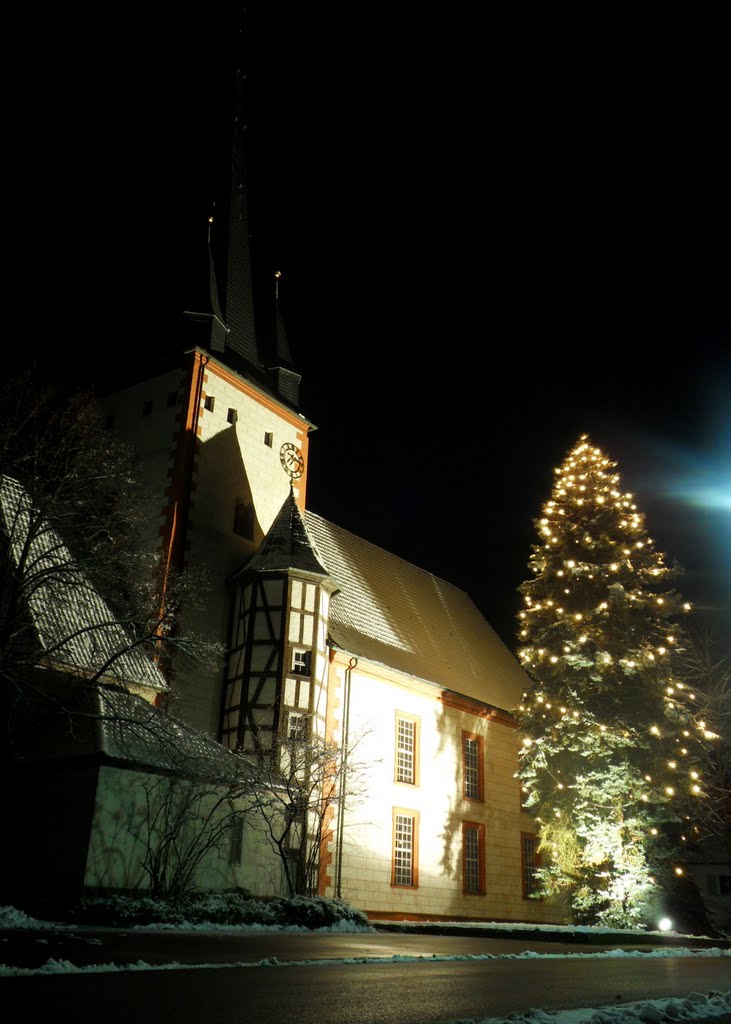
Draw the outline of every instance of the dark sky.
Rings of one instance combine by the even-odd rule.
[[[206,218],[223,199],[229,147],[230,67],[242,42],[247,70],[252,247],[262,274],[282,270],[282,306],[302,384],[303,411],[318,427],[310,447],[309,506],[316,512],[466,589],[509,645],[533,535],[532,521],[549,492],[553,468],[584,431],[614,458],[660,546],[686,565],[683,591],[700,604],[731,609],[731,273],[724,32],[711,22],[562,22],[523,9],[478,23],[466,9],[394,12],[393,5],[354,9],[327,3],[286,9],[268,3],[212,20],[210,8],[184,22],[151,23],[146,12],[132,10],[105,25],[44,20],[18,34],[23,102],[9,119],[11,163],[6,242],[13,268],[8,298],[19,323],[10,357],[23,362],[29,353],[100,382],[124,362],[177,348],[182,309],[198,307],[206,289]]]

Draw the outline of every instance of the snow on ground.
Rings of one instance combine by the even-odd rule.
[[[152,965],[142,961],[126,964],[104,963],[79,967],[68,961],[49,959],[42,967],[31,969],[0,965],[0,977],[58,974],[156,970],[227,969],[235,968],[305,966],[320,967],[335,963],[369,963],[387,960],[400,962],[507,959],[569,958],[676,957],[731,957],[731,949],[712,947],[697,949],[686,947],[666,947],[647,951],[614,949],[606,951],[567,953],[544,953],[528,951],[518,954],[449,955],[343,958],[336,960],[279,961],[275,956],[255,962],[183,964],[173,962],[162,965]],[[686,1021],[704,1020],[731,1015],[731,989],[725,992],[692,993],[682,998],[667,998],[601,1007],[587,1007],[549,1013],[539,1008],[501,1018],[479,1018],[461,1019],[453,1024],[682,1024]],[[250,933],[308,931],[299,926],[223,925],[139,925],[144,931],[196,931]],[[522,929],[574,933],[642,935],[668,933],[567,926],[520,925],[486,922],[483,927],[492,931],[516,932]],[[0,907],[0,928],[79,930],[71,926],[33,919],[12,907]],[[340,921],[336,926],[317,930],[323,932],[361,933],[376,930]],[[457,930],[460,926],[475,929],[476,924],[450,923],[450,928]],[[410,921],[408,928],[412,929],[416,926]],[[424,927],[435,922],[423,922]]]

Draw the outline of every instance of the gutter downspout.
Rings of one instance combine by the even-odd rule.
[[[344,687],[343,744],[342,742],[340,769],[338,813],[337,818],[337,863],[335,892],[338,899],[342,898],[341,893],[343,846],[343,831],[345,811],[345,788],[348,757],[351,678],[352,670],[358,665],[358,658],[352,657],[345,672]]]

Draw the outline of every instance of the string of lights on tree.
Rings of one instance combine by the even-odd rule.
[[[679,677],[677,665],[684,639],[682,620],[691,607],[671,586],[680,571],[656,548],[632,494],[622,491],[616,465],[584,434],[556,470],[551,496],[535,524],[539,535],[528,562],[532,577],[520,587],[525,605],[519,614],[518,655],[533,684],[517,710],[523,737],[520,771],[525,803],[537,817],[544,839],[561,834],[579,850],[586,869],[584,884],[600,888],[606,899],[630,900],[631,889],[638,907],[656,881],[660,851],[669,851],[668,823],[675,823],[681,843],[696,836],[691,803],[704,798],[700,753],[714,735],[692,712],[699,695]],[[678,859],[673,866],[677,876],[685,870]]]

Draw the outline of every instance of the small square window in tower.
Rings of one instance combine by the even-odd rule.
[[[267,447],[273,447],[273,432],[265,432],[264,437],[264,442]]]
[[[309,677],[311,674],[311,662],[312,654],[311,650],[299,648],[294,648],[292,652],[292,672],[295,674]]]
[[[204,406],[205,410],[210,411],[214,411],[215,403],[215,398],[211,395],[206,395],[204,402]]]
[[[289,712],[287,719],[287,743],[292,744],[305,743],[308,738],[309,719],[307,715],[297,712]]]
[[[237,421],[237,411],[233,408],[229,408],[227,414],[227,423],[235,425]]]

